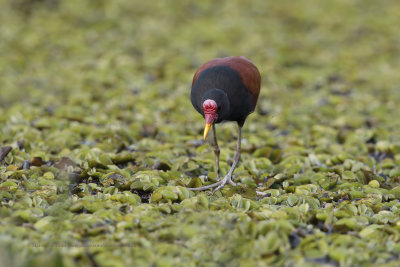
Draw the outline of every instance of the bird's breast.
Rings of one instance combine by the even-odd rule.
[[[230,105],[230,115],[226,118],[221,118],[221,120],[229,120],[234,121],[241,120],[254,110],[255,106],[253,95],[251,94],[243,83],[241,78],[237,71],[227,66],[214,66],[202,71],[192,86],[191,95],[192,104],[199,113],[203,114],[202,108],[203,95],[209,90],[213,88],[217,88],[224,91],[228,97]]]

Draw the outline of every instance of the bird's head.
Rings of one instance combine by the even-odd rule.
[[[222,121],[226,119],[229,114],[230,110],[230,104],[227,96],[225,92],[219,89],[213,88],[215,89],[210,90],[205,94],[203,99],[206,99],[203,101],[202,108],[204,113],[205,123],[204,136],[204,140],[205,140],[211,127],[213,123]]]
[[[218,117],[217,110],[218,112],[218,106],[216,102],[214,100],[210,99],[206,99],[203,103],[202,108],[203,108],[205,121],[206,123],[204,131],[204,140],[205,140],[207,136],[209,131],[212,124],[217,121]]]

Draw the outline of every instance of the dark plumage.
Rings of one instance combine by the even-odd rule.
[[[254,111],[257,101],[259,95],[261,80],[260,74],[256,66],[248,59],[244,57],[228,57],[224,58],[216,58],[204,64],[198,69],[193,78],[191,93],[191,101],[195,109],[205,118],[206,124],[204,135],[205,139],[211,126],[213,127],[214,139],[214,148],[216,159],[216,167],[217,177],[219,180],[219,148],[217,142],[215,127],[215,123],[223,121],[237,121],[239,128],[238,144],[234,162],[228,174],[221,180],[214,184],[198,188],[192,188],[192,190],[202,190],[217,187],[216,191],[227,183],[234,184],[231,178],[233,172],[240,157],[241,129],[248,115]]]
[[[230,106],[230,111],[226,110],[223,117],[219,116],[217,123],[223,120],[236,121],[242,126],[248,114],[254,111],[257,101],[260,89],[261,79],[260,74],[256,66],[248,59],[244,57],[227,57],[214,59],[206,63],[198,69],[193,78],[191,94],[191,100],[193,105],[198,112],[204,116],[202,105],[207,98],[211,99],[215,96],[218,107],[225,108]],[[227,103],[223,96],[220,96],[215,88],[225,92],[229,103]],[[225,101],[220,106],[218,101]]]

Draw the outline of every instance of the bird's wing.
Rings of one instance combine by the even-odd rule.
[[[195,82],[202,71],[212,67],[219,66],[227,66],[235,70],[240,76],[243,83],[246,87],[248,89],[249,93],[253,95],[254,103],[256,103],[259,95],[261,83],[261,77],[259,71],[252,61],[247,58],[243,56],[238,57],[234,56],[230,56],[232,57],[218,58],[214,59],[207,62],[198,69],[193,77],[192,86]]]

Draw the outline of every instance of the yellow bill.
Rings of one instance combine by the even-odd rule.
[[[212,124],[210,123],[206,123],[204,130],[204,140],[206,140],[206,138],[210,129],[210,128]]]

